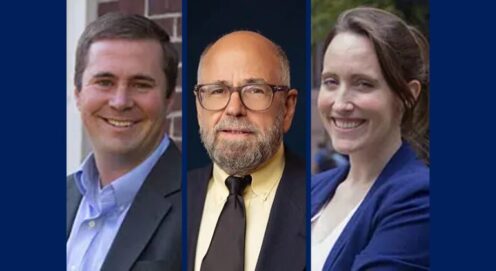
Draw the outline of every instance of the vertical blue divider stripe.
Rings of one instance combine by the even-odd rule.
[[[186,270],[187,264],[188,249],[187,238],[188,221],[187,214],[187,185],[188,151],[188,143],[187,145],[188,133],[187,124],[189,108],[188,99],[189,92],[187,80],[188,80],[188,45],[188,0],[182,0],[182,53],[182,101],[182,176],[182,255],[182,270]]]
[[[306,147],[306,171],[307,175],[306,182],[307,195],[306,210],[306,242],[307,266],[307,270],[311,270],[311,223],[310,225],[311,217],[310,207],[311,205],[311,166],[312,162],[311,145],[311,114],[312,90],[311,83],[312,79],[311,70],[312,65],[311,60],[311,0],[306,0],[306,18],[305,22],[306,26],[306,87],[305,95],[306,107],[306,141],[305,139]]]

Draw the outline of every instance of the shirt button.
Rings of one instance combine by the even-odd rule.
[[[92,220],[88,222],[88,226],[91,228],[95,227],[96,224],[94,220]],[[73,270],[75,270],[74,268]]]
[[[76,265],[72,265],[71,267],[71,271],[73,271],[77,270],[77,269]]]

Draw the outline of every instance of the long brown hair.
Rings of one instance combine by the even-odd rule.
[[[365,36],[372,42],[384,77],[390,88],[400,100],[403,105],[404,112],[401,124],[401,130],[403,139],[410,143],[416,151],[419,157],[429,164],[429,44],[423,34],[414,27],[408,25],[396,15],[380,9],[365,7],[360,7],[345,11],[339,17],[336,24],[326,38],[324,49],[324,53],[332,40],[338,33],[349,32]],[[421,91],[419,96],[416,100],[407,83],[413,80],[418,80],[421,84]]]

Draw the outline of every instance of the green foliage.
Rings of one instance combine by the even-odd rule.
[[[336,21],[340,13],[348,9],[349,9],[361,6],[366,6],[380,8],[394,13],[402,17],[402,14],[395,7],[395,1],[391,0],[312,0],[312,44],[316,44],[318,42],[323,40],[332,27],[332,26]]]

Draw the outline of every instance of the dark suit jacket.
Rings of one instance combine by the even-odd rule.
[[[102,271],[141,270],[181,270],[181,154],[172,141],[149,174],[137,194],[114,240],[102,266]],[[73,222],[82,197],[76,186],[73,174],[68,177],[67,190],[67,238],[69,237]]]
[[[386,271],[429,270],[429,170],[422,161],[418,160],[415,153],[408,144],[403,143],[380,174],[363,201],[344,229],[327,258],[323,270],[357,270]],[[343,166],[317,175],[312,178],[312,216],[314,216],[333,195],[337,187],[345,178],[349,170],[349,166]]]
[[[294,156],[286,148],[286,159],[284,171],[275,196],[261,249],[256,267],[257,271],[280,271],[303,270],[306,266],[306,178],[305,163]],[[195,170],[188,174],[187,188],[188,232],[188,269],[193,271],[199,230],[207,189],[208,182],[212,175],[213,165],[204,168]]]

